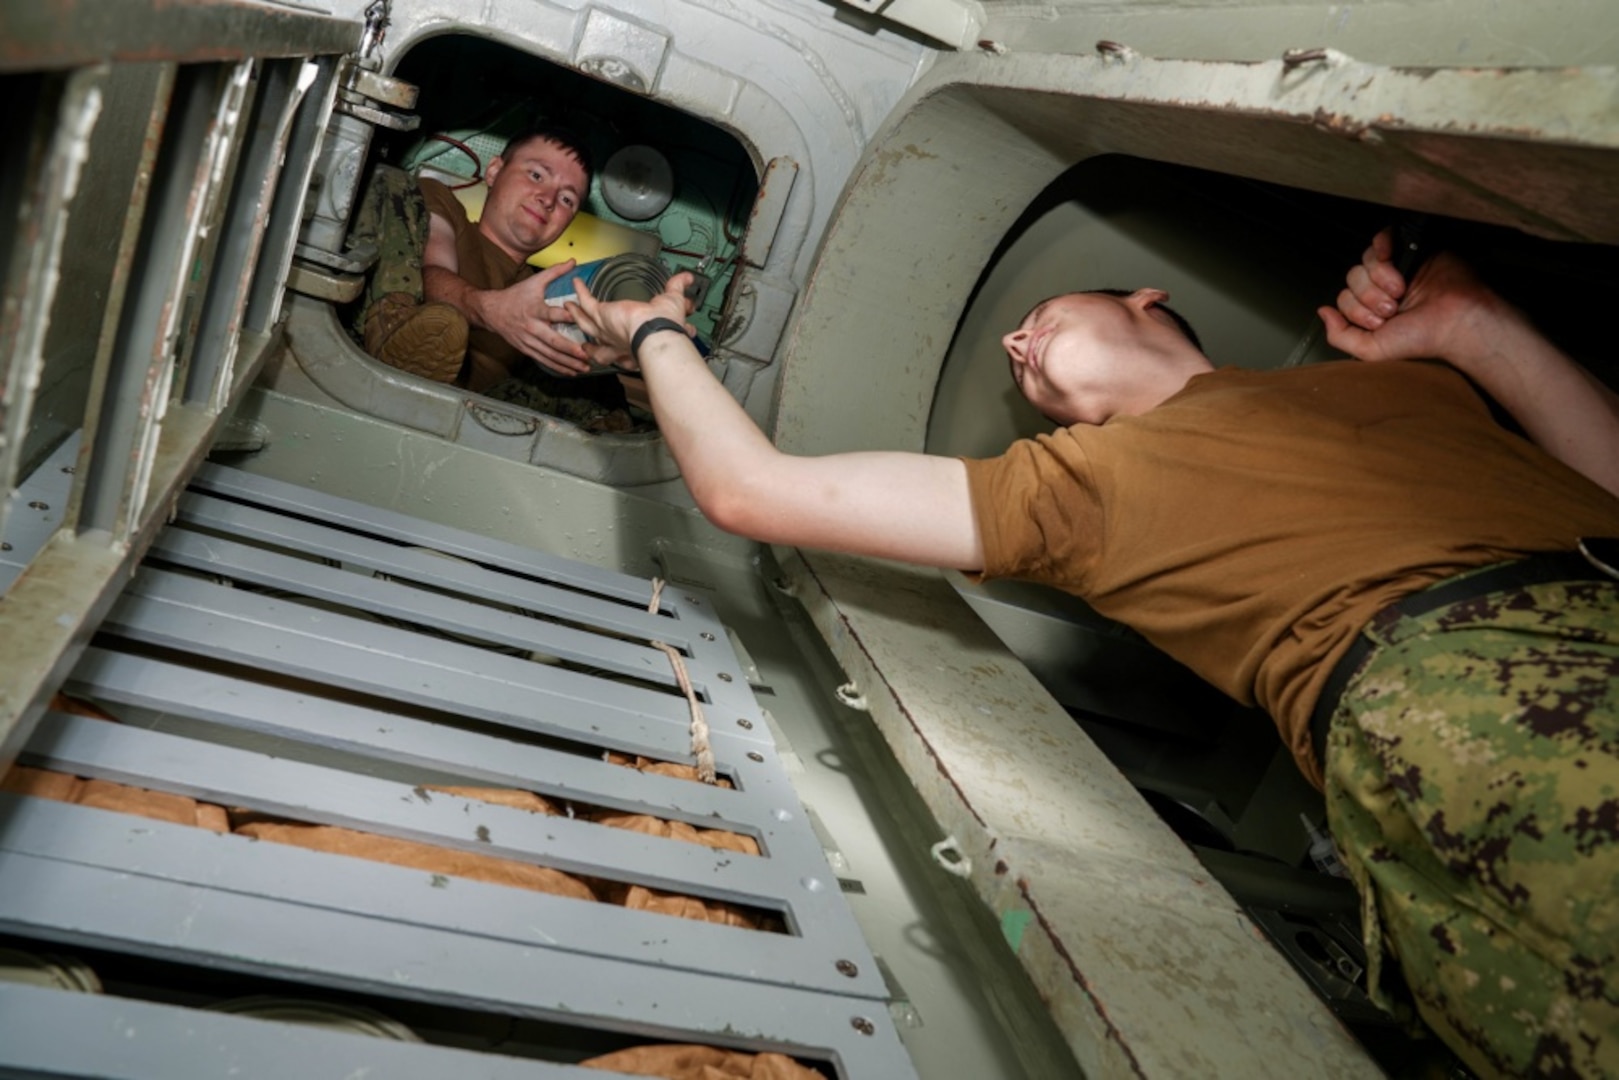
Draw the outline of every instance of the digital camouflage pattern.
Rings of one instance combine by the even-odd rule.
[[[404,293],[420,304],[424,298],[422,267],[429,230],[429,215],[416,181],[404,170],[379,164],[374,169],[351,226],[351,243],[373,241],[377,244],[379,257],[361,301],[356,308],[353,328],[357,335],[361,332],[364,315],[371,305],[388,294]]]
[[[1386,1008],[1392,1001],[1376,989],[1384,944],[1396,956],[1419,1013],[1469,1066],[1484,1076],[1619,1077],[1619,632],[1619,582],[1542,584],[1455,603],[1415,617],[1385,611],[1364,631],[1379,644],[1342,696],[1329,732],[1326,773],[1329,825],[1361,894],[1371,988]]]

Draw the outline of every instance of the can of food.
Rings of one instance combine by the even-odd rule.
[[[546,304],[559,307],[577,298],[577,283],[582,280],[597,299],[604,301],[625,300],[648,301],[663,290],[672,274],[658,259],[638,253],[629,252],[582,264],[548,284],[545,293]],[[588,340],[582,330],[570,323],[552,324],[556,330],[575,341],[582,342]]]

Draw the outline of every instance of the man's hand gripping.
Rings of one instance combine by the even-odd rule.
[[[1462,260],[1444,251],[1425,262],[1409,283],[1393,263],[1394,246],[1391,229],[1378,232],[1358,263],[1346,274],[1346,285],[1337,298],[1337,306],[1318,308],[1329,343],[1352,357],[1366,361],[1434,358],[1446,360],[1463,370],[1493,347],[1492,328],[1501,320],[1517,316]]]
[[[574,260],[568,260],[547,268],[504,289],[481,292],[477,299],[479,321],[515,348],[552,372],[564,376],[581,375],[591,369],[590,355],[585,344],[572,340],[552,325],[572,323],[574,319],[564,307],[547,304],[545,297],[546,286],[574,269]]]
[[[1376,236],[1359,264],[1350,270],[1336,306],[1318,309],[1331,344],[1354,358],[1369,361],[1433,358],[1445,361],[1466,375],[1505,408],[1537,445],[1614,494],[1619,496],[1619,396],[1541,335],[1524,314],[1481,282],[1463,261],[1444,252],[1427,261],[1409,284],[1392,263],[1393,237],[1387,229]]]

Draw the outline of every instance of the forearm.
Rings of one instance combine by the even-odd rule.
[[[982,564],[981,546],[967,491],[965,468],[959,460],[912,453],[871,452],[802,457],[780,453],[710,372],[687,338],[667,331],[646,337],[638,354],[661,431],[700,509],[719,527],[765,542],[813,547],[963,569],[978,569]]]
[[[1465,373],[1507,410],[1536,445],[1613,493],[1619,496],[1619,396],[1547,340],[1516,309],[1495,310],[1479,333],[1463,337],[1444,359]]]
[[[462,314],[473,327],[491,330],[483,302],[489,291],[475,288],[456,272],[439,266],[427,265],[423,267],[423,286],[425,299],[430,302],[448,303]]]
[[[683,476],[701,505],[704,496],[723,485],[728,475],[742,473],[765,466],[778,452],[708,369],[689,338],[670,330],[647,335],[636,353],[663,439],[681,467]]]

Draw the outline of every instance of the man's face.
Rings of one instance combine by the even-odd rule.
[[[480,231],[519,263],[556,240],[572,221],[584,199],[588,183],[584,169],[572,152],[549,140],[537,137],[519,145],[506,157],[497,157],[488,163],[485,173],[489,191],[479,223]]]
[[[1121,412],[1132,410],[1139,385],[1151,368],[1143,363],[1142,350],[1167,328],[1177,339],[1182,337],[1170,316],[1156,307],[1169,298],[1162,290],[1143,289],[1122,298],[1098,293],[1074,293],[1055,297],[1036,306],[1001,342],[1010,360],[1013,379],[1022,395],[1045,416],[1061,424],[1100,423]]]

